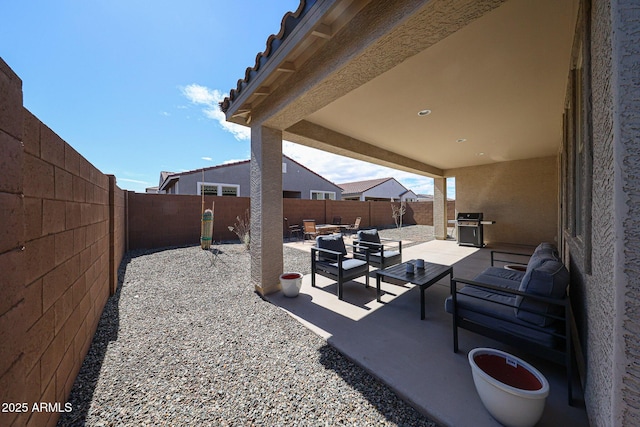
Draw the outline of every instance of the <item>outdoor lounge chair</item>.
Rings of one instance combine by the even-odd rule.
[[[349,234],[351,235],[359,231],[359,229],[361,221],[361,217],[357,217],[355,220],[354,224],[351,224],[346,227],[343,228],[344,232]]]
[[[358,231],[356,239],[354,239],[354,244],[362,247],[355,250],[354,257],[362,260],[364,256],[361,252],[363,247],[368,248],[367,255],[371,265],[378,268],[383,269],[396,264],[402,263],[402,241],[390,239],[380,237],[377,229],[363,230]]]
[[[300,225],[298,224],[290,225],[288,220],[285,216],[284,221],[284,230],[287,234],[287,235],[290,240],[293,236],[297,236],[299,239],[302,235],[302,231],[303,231]]]
[[[362,259],[355,259],[347,256],[346,246],[341,235],[326,235],[316,237],[316,246],[311,248],[312,278],[312,287],[316,287],[316,274],[329,278],[333,280],[337,281],[337,293],[338,299],[343,300],[343,284],[359,277],[365,276],[365,287],[369,287],[369,269],[368,256],[366,248],[361,248],[364,250]]]
[[[309,237],[314,238],[318,235],[316,228],[316,220],[306,219],[304,220],[303,221],[303,239],[306,240],[308,236]]]

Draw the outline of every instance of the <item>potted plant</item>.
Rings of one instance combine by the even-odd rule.
[[[280,282],[283,293],[286,297],[294,297],[298,296],[301,287],[303,274],[296,272],[286,272],[280,275]]]
[[[472,369],[474,383],[482,402],[491,415],[503,425],[513,427],[525,427],[534,426],[541,418],[549,391],[549,384],[545,377],[534,367],[520,359],[505,352],[489,348],[476,348],[469,352],[468,359]]]

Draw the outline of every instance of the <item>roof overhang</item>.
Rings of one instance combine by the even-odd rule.
[[[484,0],[379,1],[331,1],[301,2],[301,9],[307,8],[274,52],[266,57],[259,69],[247,74],[226,109],[227,120],[244,125],[258,124],[282,130],[285,139],[324,150],[427,176],[447,176],[447,170],[496,162],[557,155],[562,135],[562,120],[572,41],[577,13],[577,0]],[[432,114],[419,116],[418,111],[430,109]]]

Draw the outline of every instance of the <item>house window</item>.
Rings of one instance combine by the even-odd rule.
[[[218,195],[217,189],[218,191],[218,189],[216,185],[208,185],[205,184],[201,185],[199,194],[210,195]]]
[[[574,124],[574,148],[573,152],[574,168],[574,235],[578,236],[582,236],[584,232],[584,221],[583,216],[585,184],[585,179],[584,175],[585,163],[584,122],[583,83],[582,72],[583,68],[581,51],[580,50],[574,73],[575,87],[573,116]]]
[[[221,186],[221,190],[220,195],[225,196],[233,196],[237,197],[238,195],[238,186]]]
[[[229,196],[233,196],[237,197],[239,194],[239,185],[202,182],[197,182],[197,194],[200,195]]]
[[[335,200],[336,196],[336,192],[322,191],[311,191],[311,199],[316,200]]]
[[[588,10],[589,1],[582,1],[571,61],[571,68],[567,91],[565,116],[563,122],[564,127],[561,176],[563,184],[561,192],[563,238],[569,246],[573,258],[581,264],[584,273],[591,274],[592,232],[591,228],[592,190],[592,143],[590,91],[590,54]]]

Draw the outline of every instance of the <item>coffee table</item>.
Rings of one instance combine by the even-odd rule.
[[[416,265],[416,260],[412,260],[381,270],[376,271],[377,302],[381,302],[381,279],[384,277],[391,278],[406,282],[409,282],[420,287],[421,320],[425,319],[425,309],[424,294],[426,289],[444,277],[450,274],[450,281],[453,277],[453,267],[449,266],[426,262],[423,269],[414,268],[414,274],[406,273],[406,267],[408,263]]]

